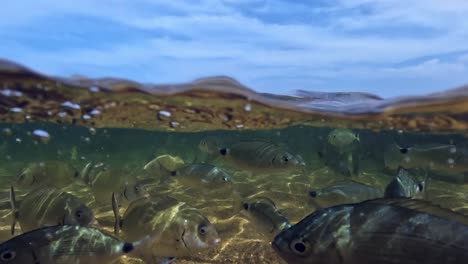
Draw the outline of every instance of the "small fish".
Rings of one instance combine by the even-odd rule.
[[[217,137],[213,136],[209,136],[204,138],[200,141],[200,142],[198,146],[199,150],[200,150],[205,153],[210,154],[218,154],[219,150],[220,149],[222,145],[220,140]]]
[[[129,175],[131,173],[119,168],[111,168],[101,163],[97,163],[96,165],[89,165],[92,163],[88,163],[83,170],[82,179],[87,183],[95,197],[96,202],[103,204],[108,204],[108,200],[112,193],[116,193],[117,198],[122,206],[125,206],[132,201],[148,195],[146,190],[143,185],[136,178]]]
[[[174,171],[168,171],[163,169],[165,176],[162,180],[163,181],[170,177],[174,178],[178,181],[187,186],[196,187],[200,187],[215,188],[231,186],[232,182],[231,176],[221,169],[213,165],[205,163],[193,163],[181,167]]]
[[[259,230],[261,234],[267,237],[270,242],[280,231],[291,226],[288,220],[277,208],[273,201],[267,198],[261,197],[259,198],[255,198],[250,200],[246,200],[241,203],[244,209],[248,214],[249,218],[255,225]]]
[[[420,169],[432,172],[431,177],[434,176],[441,180],[453,182],[468,182],[468,177],[464,176],[468,171],[468,149],[465,147],[457,146],[450,144],[426,144],[416,145],[409,147],[403,147],[393,143],[387,147],[384,153],[384,158],[385,166],[391,169],[396,169],[399,167],[403,167],[406,169]]]
[[[401,167],[397,171],[397,175],[387,186],[385,190],[384,197],[387,198],[413,198],[417,199],[424,198],[426,191],[426,185],[427,179],[420,181],[411,176],[408,171]]]
[[[114,263],[122,256],[136,252],[148,239],[146,238],[142,240],[130,243],[124,242],[117,238],[100,230],[95,228],[75,226],[60,226],[45,227],[24,233],[0,244],[0,264],[58,264],[75,263],[98,264]]]
[[[320,208],[328,207],[340,204],[354,203],[377,198],[381,198],[383,196],[383,192],[377,188],[358,182],[349,180],[347,181],[339,182],[321,189],[315,190],[310,190],[309,195],[313,200],[313,202],[317,204]]]
[[[152,197],[144,197],[131,202],[122,219],[118,210],[118,203],[113,194],[112,199],[112,203],[115,219],[114,231],[117,235],[120,230],[124,239],[131,241],[138,240],[149,234],[158,238],[152,241],[152,246],[142,253],[137,257],[149,261],[155,257],[175,257],[188,256],[196,252],[215,247],[220,244],[221,240],[214,226],[196,209],[186,204],[168,196]]]
[[[218,152],[220,156],[222,156],[224,160],[238,168],[254,172],[267,172],[271,173],[288,171],[289,172],[304,172],[306,164],[300,155],[290,153],[284,145],[274,143],[262,140],[241,140],[234,143],[227,147],[220,148]]]
[[[285,260],[289,263],[299,264],[304,263],[354,264],[363,263],[388,263],[461,264],[468,263],[468,217],[434,205],[425,200],[404,199],[377,199],[354,204],[341,205],[316,211],[288,229],[286,229],[276,236],[272,244],[273,249]]]
[[[79,171],[72,166],[68,163],[63,161],[55,161],[51,160],[49,161],[41,162],[37,162],[29,164],[26,168],[19,173],[16,178],[14,184],[19,186],[26,187],[49,186],[54,186],[60,188],[67,186],[71,184],[75,181],[79,179]]]
[[[333,130],[329,133],[327,138],[329,143],[334,146],[338,148],[346,147],[348,146],[355,141],[360,141],[359,136],[355,133],[352,131],[348,129],[343,129],[339,128],[341,129],[335,129]]]
[[[12,186],[10,189],[10,198],[13,215],[13,219],[11,229],[12,236],[14,233],[16,222],[18,221],[24,233],[25,232],[46,226],[63,225],[71,225],[88,226],[96,223],[92,210],[77,197],[69,193],[63,191],[55,187],[40,187],[28,193],[17,207],[14,189]]]

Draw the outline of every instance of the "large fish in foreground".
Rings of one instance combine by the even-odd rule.
[[[388,264],[392,263],[413,264],[468,264],[468,217],[453,212],[431,204],[425,201],[410,199],[378,199],[355,204],[341,205],[316,211],[288,229],[276,236],[272,244],[275,251],[285,260],[289,263],[365,264]]]
[[[216,155],[235,167],[253,172],[267,172],[271,173],[278,172],[303,172],[306,164],[300,155],[291,153],[285,146],[264,140],[256,139],[251,140],[241,140],[227,146],[221,147],[215,147],[218,149],[216,150],[210,149],[216,146],[216,144],[209,144],[206,142],[201,149],[209,153],[217,153]]]
[[[117,238],[98,229],[94,228],[75,226],[52,226],[38,229],[22,234],[0,244],[0,264],[67,264],[71,263],[94,264],[108,264],[113,263],[123,256],[138,251],[150,238],[146,237],[142,240],[130,243],[124,242]]]
[[[122,218],[119,217],[117,200],[113,197],[112,204],[116,220],[115,227],[115,233],[119,234],[119,228],[122,236],[125,240],[132,241],[139,240],[149,234],[155,238],[151,243],[138,257],[148,261],[156,257],[171,257],[188,256],[193,253],[218,246],[221,240],[213,224],[196,209],[186,204],[168,196],[162,196],[160,197],[144,197],[134,201],[130,204]]]

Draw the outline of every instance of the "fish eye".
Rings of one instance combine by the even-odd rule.
[[[82,210],[78,210],[75,212],[75,216],[78,218],[82,218],[83,216],[83,211]]]
[[[243,208],[246,210],[250,209],[249,208],[249,204],[246,202],[243,203]]]
[[[417,186],[417,190],[421,192],[422,192],[424,187],[422,183],[419,183]]]
[[[304,241],[300,240],[295,240],[291,242],[290,247],[293,252],[294,253],[303,257],[308,249],[307,245]]]
[[[3,252],[0,255],[0,260],[7,262],[13,260],[16,256],[16,252],[12,250],[7,250]]]
[[[139,192],[140,191],[140,187],[138,185],[134,187],[135,192]]]
[[[317,192],[315,191],[311,191],[310,190],[309,195],[314,198],[317,196]]]
[[[408,152],[408,148],[400,148],[400,152],[403,154],[409,153]]]
[[[228,178],[224,176],[222,179],[225,183],[226,182],[228,181]]]
[[[205,235],[207,231],[206,228],[208,228],[204,225],[200,225],[198,229],[199,233],[199,234],[204,235]]]

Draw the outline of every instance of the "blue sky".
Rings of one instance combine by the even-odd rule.
[[[211,75],[228,75],[257,91],[286,94],[298,89],[318,91],[365,91],[388,97],[411,94],[422,94],[444,90],[468,83],[468,0],[417,0],[407,1],[375,0],[317,0],[303,1],[281,0],[187,0],[174,1],[158,0],[19,0],[2,2],[2,15],[0,19],[0,57],[13,60],[48,74],[66,76],[77,74],[93,77],[120,77],[148,83],[165,83],[184,82]]]

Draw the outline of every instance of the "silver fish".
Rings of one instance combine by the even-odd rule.
[[[319,210],[311,214],[296,224],[277,235],[272,244],[275,251],[285,260],[289,263],[330,263],[353,264],[368,263],[391,264],[389,263],[459,264],[468,263],[468,217],[431,204],[425,201],[412,199],[378,199],[355,204],[341,205]]]
[[[335,129],[330,132],[327,137],[328,142],[332,145],[339,148],[347,147],[355,141],[360,141],[359,136],[355,133],[352,131],[348,129],[344,129],[340,128],[341,129]]]
[[[175,179],[179,182],[185,185],[194,187],[198,187],[215,188],[232,186],[232,180],[231,176],[221,169],[213,165],[205,163],[195,163],[183,166],[174,171],[168,171],[163,169],[165,175],[162,180],[166,180],[167,178],[171,177]]]
[[[26,166],[16,177],[15,181],[15,185],[25,187],[48,186],[55,186],[59,188],[67,186],[71,184],[75,181],[79,179],[79,171],[77,170],[67,162],[50,160],[50,161],[32,163]]]
[[[101,163],[96,164],[88,163],[83,170],[82,175],[83,180],[88,184],[95,198],[96,202],[103,204],[108,204],[109,197],[114,193],[115,193],[118,200],[122,206],[126,206],[132,201],[148,195],[147,191],[141,183],[136,178],[129,175],[130,173],[118,168],[111,168]]]
[[[193,253],[218,246],[221,240],[215,228],[206,217],[205,217],[196,209],[186,204],[168,196],[162,196],[158,197],[144,197],[134,201],[130,204],[122,219],[119,215],[117,201],[114,196],[112,200],[112,205],[116,221],[114,228],[115,233],[118,234],[120,230],[124,239],[131,241],[140,239],[149,234],[157,238],[152,242],[152,246],[139,256],[141,258],[145,260],[150,260],[156,257],[174,257],[187,256]]]
[[[267,172],[271,173],[278,172],[303,172],[306,164],[300,155],[290,153],[284,145],[274,143],[262,140],[242,140],[225,147],[219,149],[219,154],[229,163],[230,163],[236,167],[254,172]]]
[[[88,226],[96,223],[92,210],[78,198],[71,194],[54,187],[40,187],[28,193],[17,207],[14,189],[12,186],[10,192],[10,198],[13,215],[11,233],[14,234],[15,226],[17,220],[24,232],[46,226],[63,225],[73,225]]]
[[[424,198],[426,191],[426,185],[427,179],[420,181],[411,176],[408,171],[401,167],[397,171],[397,175],[387,186],[385,190],[384,197],[387,198],[413,198],[417,199],[420,198]]]
[[[117,238],[100,230],[95,228],[75,226],[53,226],[38,229],[22,234],[0,244],[0,264],[24,264],[28,263],[61,264],[75,263],[98,264],[114,263],[122,256],[138,251],[138,248],[146,242],[147,238],[133,243],[124,242]]]
[[[350,203],[354,203],[377,198],[381,198],[384,192],[377,188],[359,182],[353,181],[342,181],[344,182],[339,182],[321,189],[316,190],[312,190],[308,193],[313,202],[321,208],[328,207],[336,205]]]
[[[248,213],[249,219],[253,222],[263,236],[264,235],[270,241],[280,232],[284,229],[290,227],[290,224],[288,220],[277,208],[273,201],[264,197],[254,198],[255,199],[244,200],[242,203],[244,210]]]

